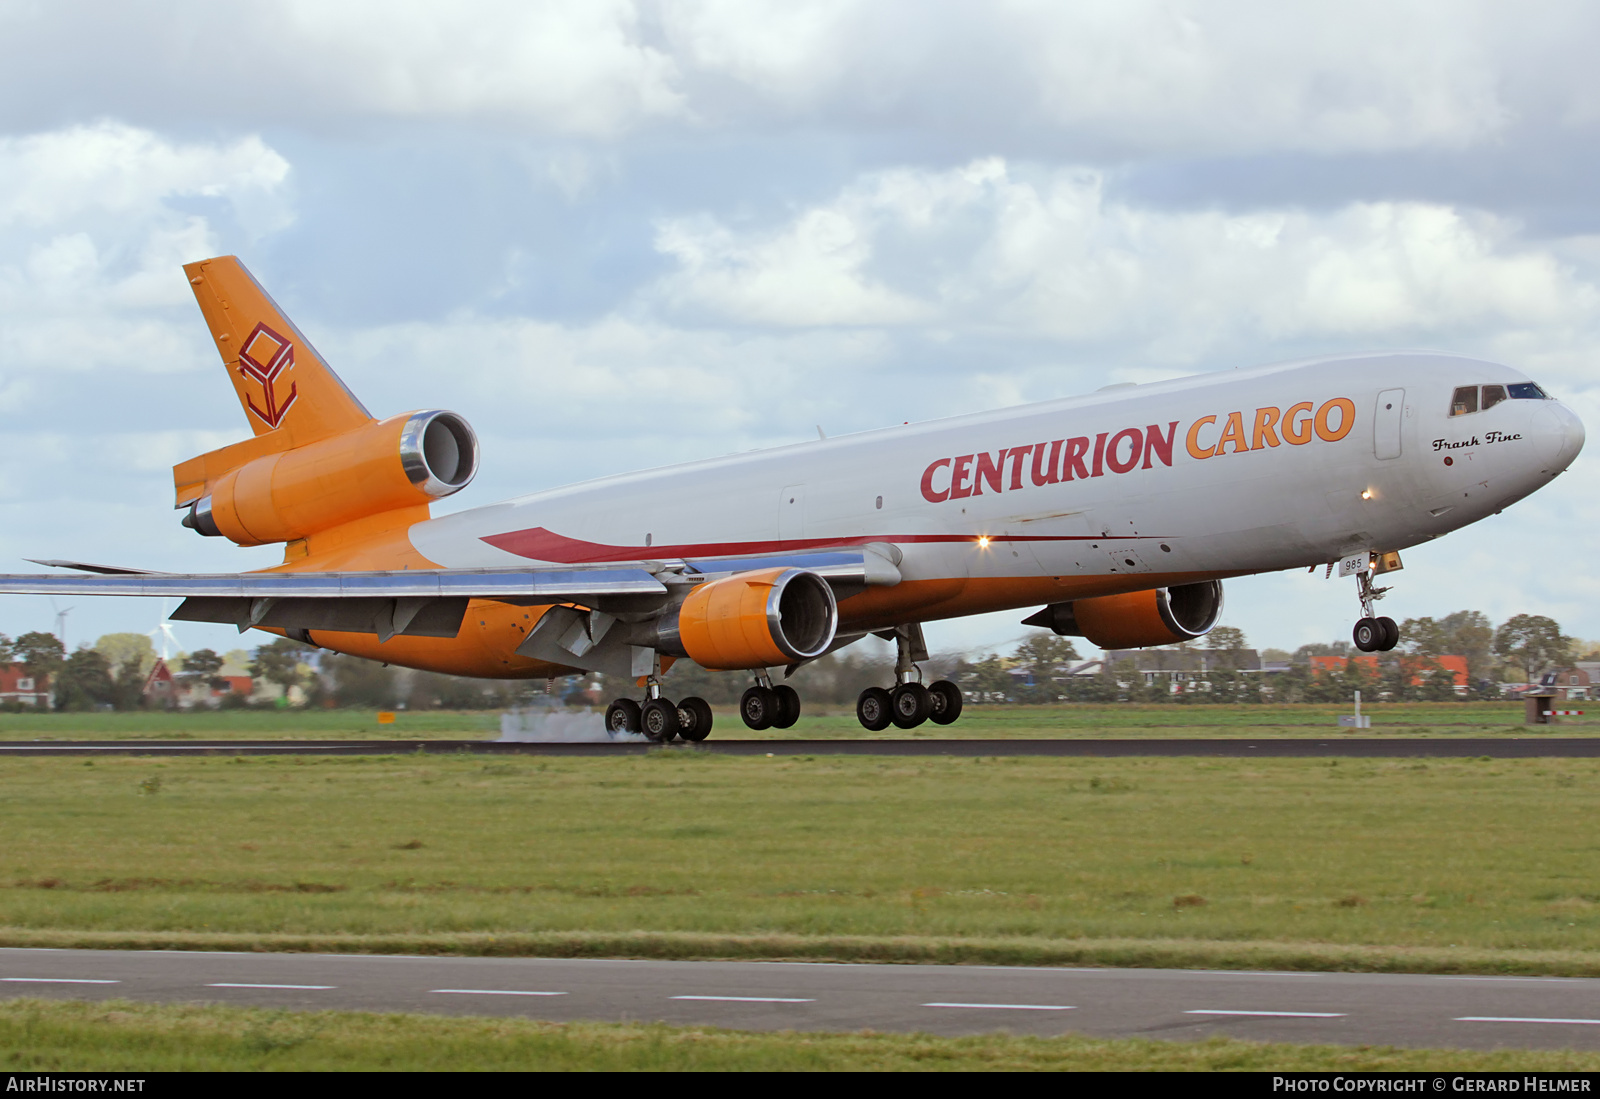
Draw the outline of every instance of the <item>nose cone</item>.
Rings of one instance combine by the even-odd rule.
[[[1557,472],[1567,469],[1582,450],[1587,435],[1581,420],[1569,408],[1557,401],[1550,401],[1549,406],[1554,415],[1554,440],[1558,447],[1551,472]]]

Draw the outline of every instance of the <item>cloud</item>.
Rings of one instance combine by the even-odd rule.
[[[113,122],[103,122],[0,141],[0,318],[0,384],[10,385],[18,375],[104,370],[164,373],[198,368],[208,347],[195,328],[192,299],[181,272],[182,264],[221,252],[224,227],[239,244],[282,229],[293,219],[287,195],[289,162],[255,135],[222,142],[178,143],[153,132]],[[7,389],[8,400],[24,400],[38,388]],[[203,202],[206,214],[182,208],[193,201]]]
[[[673,87],[677,75],[674,60],[639,39],[639,12],[624,0],[551,0],[537,4],[491,0],[461,0],[444,6],[422,0],[355,0],[335,5],[309,0],[289,0],[283,5],[284,29],[263,43],[345,108],[393,116],[451,118],[479,116],[526,120],[558,133],[612,134],[646,118],[678,116],[685,110],[681,95]]]
[[[279,191],[289,175],[289,162],[254,135],[228,143],[174,143],[151,131],[109,121],[18,137],[0,137],[0,225],[52,226],[88,213],[144,216],[154,207],[174,196],[224,197],[236,201],[250,194]],[[287,223],[281,210],[257,228],[270,232]]]
[[[1117,347],[1121,357],[1178,368],[1233,355],[1271,354],[1318,342],[1378,344],[1506,340],[1514,333],[1565,327],[1592,348],[1600,293],[1593,280],[1594,265],[1521,237],[1517,223],[1484,212],[1425,202],[1366,202],[1324,211],[1288,208],[1238,212],[1157,209],[1118,197],[1107,174],[1094,169],[1017,166],[989,157],[949,171],[904,168],[862,175],[826,203],[794,212],[779,224],[730,225],[708,214],[667,220],[658,228],[657,247],[680,264],[655,290],[662,309],[688,314],[709,313],[734,324],[923,326],[956,331],[1002,330],[1074,346]]]
[[[1481,0],[1346,3],[1337,7],[1182,0],[1123,0],[1065,5],[1027,0],[982,4],[911,0],[543,0],[463,0],[446,6],[415,0],[272,0],[226,5],[174,0],[157,16],[83,0],[61,0],[0,13],[0,115],[14,127],[44,128],[64,117],[114,113],[155,126],[206,120],[250,129],[286,123],[322,133],[391,120],[442,120],[511,133],[578,135],[612,142],[647,127],[756,133],[826,129],[872,141],[889,131],[934,146],[979,135],[1026,156],[1074,146],[1078,156],[1237,155],[1297,149],[1322,154],[1491,147],[1515,130],[1588,127],[1600,120],[1600,85],[1581,43],[1592,41],[1599,16],[1578,2],[1545,4],[1539,17]]]

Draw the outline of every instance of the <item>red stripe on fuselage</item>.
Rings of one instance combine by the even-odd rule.
[[[556,563],[589,563],[666,558],[720,557],[768,554],[862,545],[872,542],[907,543],[942,543],[977,542],[978,535],[916,535],[797,539],[775,541],[715,543],[645,546],[619,546],[589,542],[560,535],[540,526],[530,529],[485,536],[481,540],[494,547],[528,559]],[[1081,536],[1046,536],[990,535],[989,542],[1113,541],[1110,536],[1098,534]],[[1160,536],[1130,536],[1142,540]],[[1113,540],[1130,540],[1126,535]]]

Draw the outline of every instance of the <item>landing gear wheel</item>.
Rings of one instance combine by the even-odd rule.
[[[1395,648],[1399,641],[1399,627],[1391,617],[1378,617],[1375,621],[1382,630],[1383,638],[1378,647],[1378,651],[1389,651]]]
[[[1352,633],[1353,641],[1358,650],[1367,653],[1379,650],[1387,634],[1376,618],[1362,618],[1356,624]]]
[[[894,725],[902,729],[910,729],[920,725],[926,721],[932,712],[932,704],[929,690],[921,684],[913,682],[900,684],[891,691],[891,714]]]
[[[800,697],[795,689],[785,684],[781,684],[771,689],[777,702],[777,713],[772,723],[772,727],[783,729],[791,728],[798,720],[801,714],[802,706]]]
[[[741,715],[746,725],[753,730],[763,730],[772,726],[779,715],[779,704],[773,689],[757,685],[747,689],[742,696],[740,706]]]
[[[858,698],[856,709],[858,720],[863,727],[870,731],[881,731],[891,723],[891,701],[889,692],[881,688],[871,687],[863,691]]]
[[[712,728],[713,716],[709,705],[701,698],[693,696],[682,700],[678,704],[679,729],[677,734],[686,741],[698,743],[705,740]]]
[[[963,704],[963,696],[959,688],[952,681],[943,680],[934,682],[928,689],[931,705],[929,719],[937,724],[946,725],[954,723],[961,715]]]
[[[641,730],[648,739],[656,743],[669,743],[678,736],[680,726],[677,705],[663,698],[650,699],[642,706],[640,720]]]
[[[638,733],[641,727],[641,709],[639,704],[630,699],[619,699],[612,702],[605,713],[605,728],[608,734],[615,735],[621,733]]]

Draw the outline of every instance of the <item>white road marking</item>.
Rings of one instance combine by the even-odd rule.
[[[941,1008],[973,1009],[1018,1010],[1055,1011],[1076,1010],[1075,1006],[1063,1005],[1019,1004],[947,1002],[922,1003],[922,1007]]]
[[[220,983],[208,983],[205,987],[251,989],[319,990],[332,990],[338,986],[283,984],[251,983]]]
[[[1478,1022],[1529,1023],[1557,1024],[1568,1025],[1600,1025],[1600,1019],[1533,1017],[1459,1017],[1453,1021]]]
[[[493,990],[489,989],[433,989],[429,993],[444,994],[501,995],[508,996],[540,996],[544,997],[561,996],[569,993],[562,991]]]
[[[1196,1011],[1186,1011],[1186,1016],[1266,1016],[1275,1019],[1343,1019],[1347,1015],[1342,1011],[1222,1011],[1218,1009],[1201,1008]]]
[[[0,979],[7,982],[28,983],[90,984],[100,985],[122,983],[118,980],[98,979],[42,978],[38,977],[9,977]]]
[[[686,995],[677,995],[670,998],[674,1000],[739,1002],[758,1003],[805,1003],[816,1002],[814,998],[747,997],[742,996]]]

